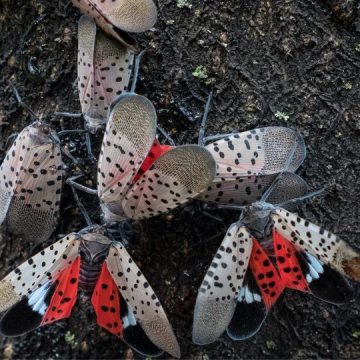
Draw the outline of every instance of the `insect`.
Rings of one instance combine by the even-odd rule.
[[[106,121],[107,115],[111,104],[117,96],[128,90],[133,60],[133,52],[123,45],[110,37],[105,33],[96,27],[94,20],[86,16],[82,16],[79,21],[78,28],[78,85],[81,107],[86,122],[86,126],[90,132],[95,133]]]
[[[57,225],[62,184],[62,160],[59,142],[54,131],[45,123],[37,121],[22,130],[7,153],[0,168],[0,224],[5,222],[12,233],[22,236],[26,240],[38,243],[48,239]]]
[[[127,32],[137,33],[146,31],[153,27],[157,18],[157,12],[156,7],[152,0],[104,0],[72,0],[73,5],[79,8],[83,13],[92,17],[100,28],[131,49],[135,50],[136,44],[135,40]]]
[[[145,356],[159,356],[164,350],[175,357],[180,357],[180,348],[161,304],[144,276],[121,243],[111,241],[99,226],[94,226],[76,233],[72,233],[38,253],[6,276],[0,283],[0,311],[6,311],[0,322],[0,332],[5,336],[17,336],[62,319],[69,317],[80,289],[86,295],[91,296],[91,300],[99,325]]]
[[[306,147],[303,138],[294,130],[287,128],[286,127],[266,127],[229,135],[206,146],[216,161],[217,167],[217,172],[214,180],[207,190],[200,194],[198,199],[208,202],[213,202],[221,204],[229,204],[246,205],[251,203],[260,199],[263,193],[275,179],[278,173],[284,170],[290,151],[294,152],[292,159],[287,169],[288,172],[294,172],[300,167],[304,160],[306,155]]]
[[[208,344],[218,339],[224,331],[234,340],[242,340],[251,337],[259,330],[269,311],[285,288],[288,288],[310,293],[327,302],[338,304],[349,301],[352,297],[352,291],[343,274],[360,282],[360,255],[348,245],[333,234],[286,210],[279,205],[273,205],[262,200],[244,208],[239,221],[231,225],[211,264],[199,290],[194,312],[193,341],[198,344]],[[293,187],[288,185],[285,179],[272,194],[273,199],[283,198],[282,191],[294,195]]]
[[[214,178],[216,169],[215,161],[207,149],[196,145],[186,145],[172,148],[154,143],[157,123],[155,110],[151,102],[143,96],[131,93],[120,96],[112,106],[105,133],[99,160],[98,172],[97,189],[106,222],[119,221],[125,218],[138,219],[153,216],[170,210],[194,197],[207,188]]]

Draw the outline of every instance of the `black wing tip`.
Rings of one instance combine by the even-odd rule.
[[[144,332],[139,324],[135,326],[130,326],[124,330],[123,337],[124,342],[133,349],[140,354],[144,356],[151,357],[157,357],[161,356],[164,352],[151,342]]]
[[[242,303],[238,302],[233,318],[226,330],[227,334],[232,340],[236,341],[240,341],[248,339],[255,335],[261,328],[266,318],[268,313],[264,304],[260,302],[255,301],[249,304],[241,302]]]
[[[32,309],[28,304],[28,299],[29,298],[25,297],[10,308],[3,316],[0,321],[0,331],[1,335],[8,337],[14,337],[18,336],[23,335],[39,327],[41,324],[43,317],[42,315]]]
[[[339,305],[345,304],[351,301],[354,297],[354,290],[342,274],[327,265],[323,265],[324,271],[321,275],[319,279],[314,280],[308,285],[314,296],[324,301],[332,304]]]

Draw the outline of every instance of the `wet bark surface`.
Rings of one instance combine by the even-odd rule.
[[[158,0],[159,18],[154,29],[137,37],[140,49],[147,49],[141,65],[137,92],[148,97],[156,107],[160,124],[169,131],[178,144],[197,142],[198,125],[209,91],[214,91],[207,134],[241,131],[268,125],[281,125],[297,129],[306,139],[308,154],[300,173],[314,189],[326,187],[325,195],[300,206],[297,211],[302,216],[334,232],[356,248],[360,246],[359,208],[360,132],[360,27],[357,1],[241,1]],[[202,348],[191,343],[192,314],[197,291],[207,268],[229,225],[237,218],[237,214],[219,210],[209,212],[219,220],[211,219],[195,202],[169,214],[133,224],[133,235],[128,249],[160,298],[179,339],[184,358],[359,358],[360,287],[355,284],[355,300],[344,306],[328,305],[311,296],[287,290],[271,311],[261,331],[249,341],[232,342],[225,336],[215,343]],[[32,121],[31,117],[15,100],[11,87],[15,85],[23,99],[41,119],[48,121],[58,130],[83,128],[82,119],[63,119],[52,116],[54,111],[80,111],[76,82],[77,23],[80,13],[68,1],[38,1],[2,0],[0,8],[0,161],[10,143],[7,139]],[[2,358],[139,358],[115,337],[99,328],[88,300],[80,298],[70,319],[45,327],[19,338],[0,338]],[[27,244],[4,233],[0,245],[0,268],[2,277],[41,248]],[[81,229],[85,224],[69,188],[64,186],[61,223],[48,245],[61,234]],[[87,157],[82,134],[62,137],[63,142],[89,173],[88,186],[95,186],[96,167]],[[81,194],[81,198],[94,221],[101,221],[98,203],[89,195]],[[78,169],[66,159],[65,176],[78,174]],[[92,139],[98,154],[101,132]]]

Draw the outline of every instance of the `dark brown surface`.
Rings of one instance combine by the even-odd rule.
[[[162,0],[158,2],[159,17],[155,30],[138,36],[141,49],[148,48],[140,72],[138,93],[148,96],[154,103],[158,111],[160,122],[179,143],[196,142],[197,125],[189,121],[200,118],[209,89],[214,89],[214,100],[209,119],[208,134],[244,130],[266,125],[283,125],[298,129],[304,136],[308,146],[308,156],[300,172],[313,188],[328,186],[328,193],[321,199],[315,199],[298,209],[301,215],[330,229],[354,246],[360,247],[359,229],[360,109],[360,36],[355,1],[341,1],[350,4],[352,13],[340,17],[329,9],[336,1],[243,1],[239,0],[211,1],[187,0],[192,7],[178,7],[176,0]],[[198,210],[195,204],[170,215],[134,224],[135,236],[130,246],[130,251],[155,289],[168,313],[180,342],[184,358],[200,359],[235,358],[360,358],[359,286],[356,287],[355,301],[345,306],[328,305],[306,295],[289,291],[279,300],[259,334],[249,341],[234,343],[225,336],[212,345],[201,347],[191,344],[192,313],[197,289],[226,228],[237,216],[220,210],[211,214],[223,219],[223,223],[211,220]],[[15,84],[23,98],[39,116],[50,121],[57,128],[81,128],[81,121],[64,119],[63,124],[50,115],[57,110],[78,112],[80,108],[75,84],[78,11],[65,1],[43,1],[3,0],[0,4],[0,114],[1,158],[7,137],[31,122],[29,115],[18,106],[12,94],[11,84]],[[132,358],[125,348],[116,338],[97,327],[89,302],[79,301],[69,320],[39,330],[20,338],[0,339],[2,357],[26,358]],[[0,245],[1,259],[0,263],[1,275],[5,275],[35,251],[29,246],[5,235]],[[85,226],[66,186],[62,203],[62,221],[57,232],[62,234]],[[86,157],[81,137],[74,136],[64,139],[77,158]],[[191,74],[200,65],[205,66],[213,84],[209,86]],[[94,220],[98,221],[98,207],[90,196],[80,195]],[[275,116],[278,111],[290,116],[286,121]],[[84,166],[94,174],[94,166],[85,160]],[[68,162],[67,176],[77,172]],[[94,143],[101,141],[100,133]]]

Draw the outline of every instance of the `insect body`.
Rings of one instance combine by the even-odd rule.
[[[0,322],[0,332],[6,336],[15,336],[23,334],[36,328],[69,317],[76,300],[79,288],[92,296],[91,300],[99,325],[118,337],[141,354],[148,356],[158,356],[164,351],[176,357],[180,356],[179,346],[161,304],[143,275],[121,243],[111,241],[96,227],[90,230],[86,229],[78,233],[73,233],[60,240],[28,260],[4,278],[0,283],[0,311],[6,311]]]
[[[81,0],[72,0],[73,4],[79,8],[83,13],[92,17],[100,28],[134,51],[136,43],[132,37],[127,33],[130,32],[137,33],[147,31],[155,24],[157,16],[157,11],[155,5],[152,0]]]
[[[105,123],[110,106],[116,97],[127,91],[130,78],[133,60],[133,53],[127,47],[113,39],[96,27],[95,22],[90,18],[86,16],[82,16],[79,21],[78,30],[78,84],[81,107],[85,118],[87,128],[93,133]]]
[[[41,242],[48,239],[56,227],[58,218],[62,183],[62,161],[59,143],[55,133],[44,123],[37,121],[24,129],[17,137],[5,157],[0,169],[0,224],[5,221],[10,231],[30,241]]]
[[[202,147],[194,145],[188,145],[172,148],[159,146],[156,142],[154,144],[156,129],[156,112],[151,102],[143,96],[132,94],[124,94],[112,105],[99,159],[98,178],[98,194],[101,201],[104,217],[107,222],[116,221],[126,218],[136,219],[153,216],[163,212],[166,212],[196,196],[210,185],[214,178],[216,169],[215,162],[209,151]]]
[[[285,288],[289,288],[311,293],[322,300],[337,304],[349,301],[352,297],[352,291],[342,273],[360,282],[360,255],[344,242],[329,232],[282,208],[263,202],[257,202],[245,209],[239,221],[231,225],[208,271],[200,288],[195,307],[193,333],[193,341],[198,344],[206,344],[217,340],[225,330],[232,339],[239,340],[249,338],[259,330],[268,312]]]

